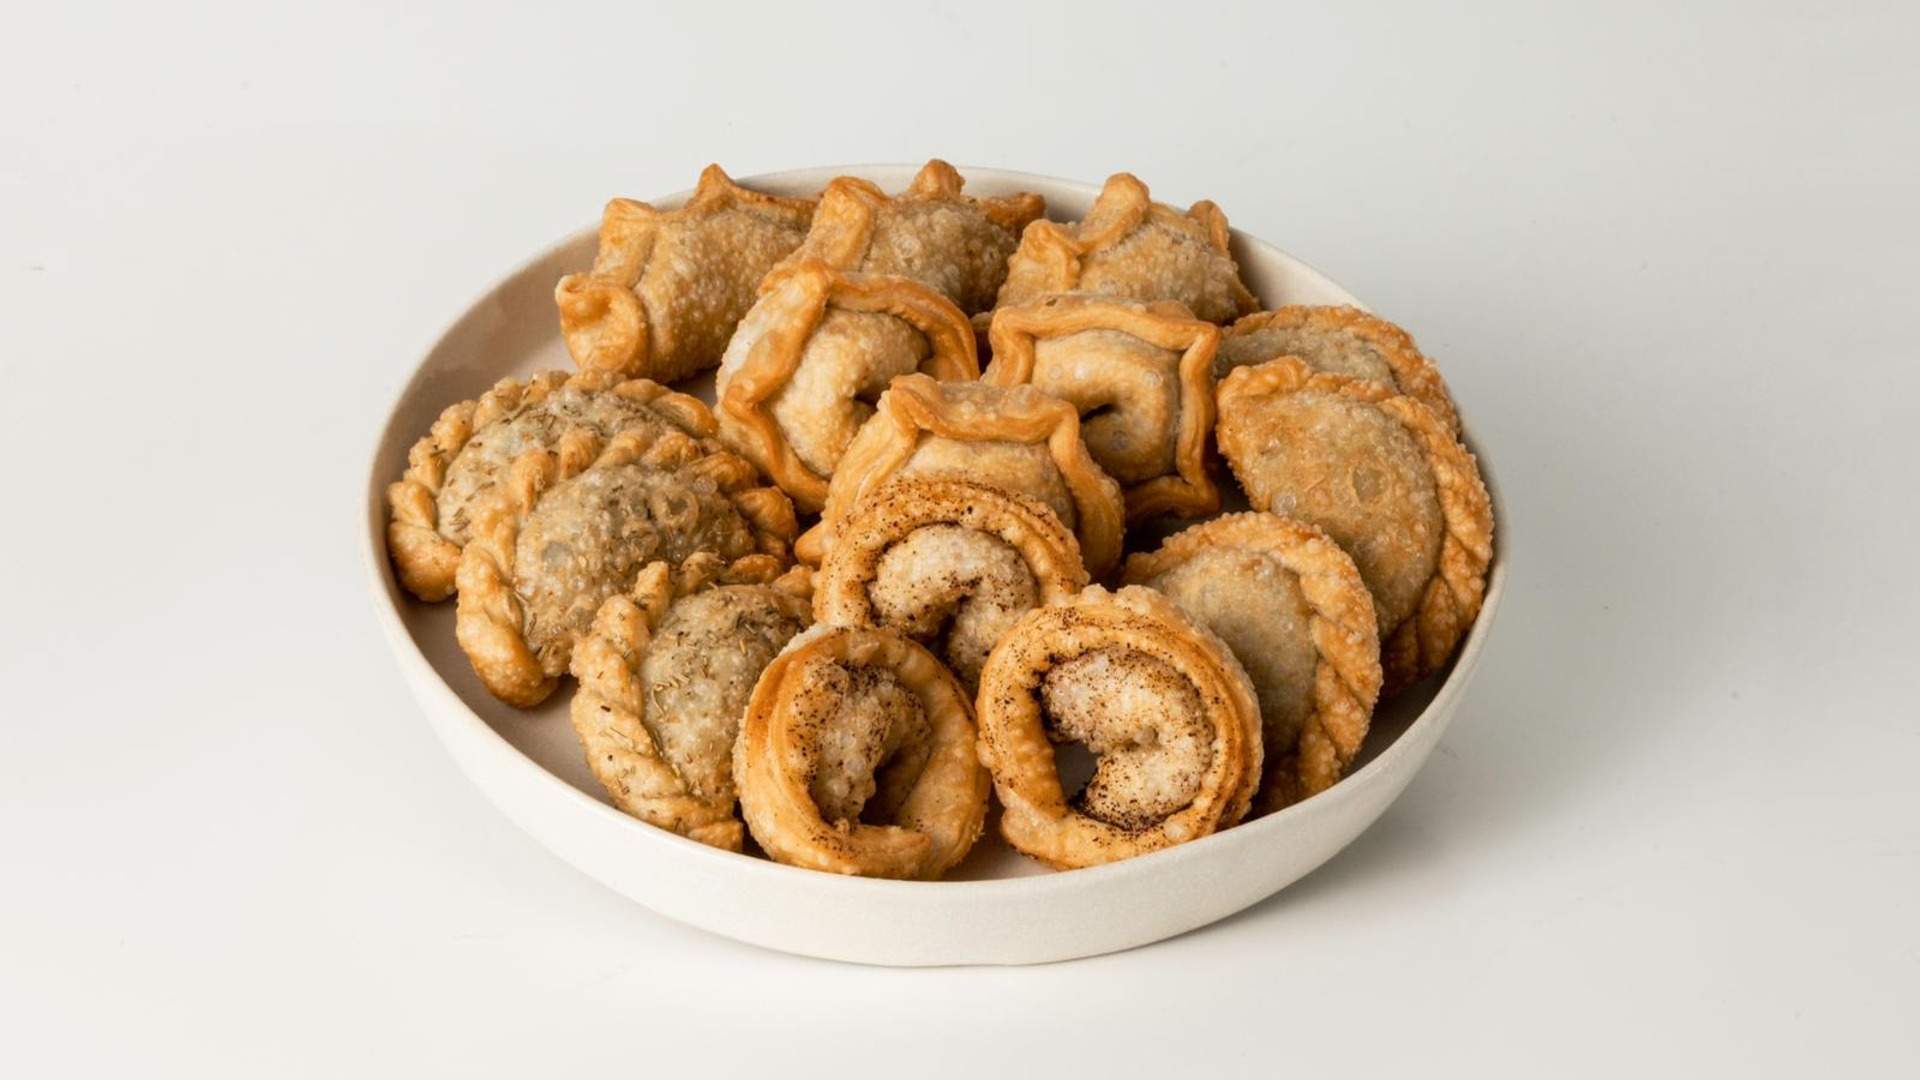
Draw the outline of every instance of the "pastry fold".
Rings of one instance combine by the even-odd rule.
[[[1232,369],[1265,362],[1290,354],[1317,371],[1382,382],[1425,405],[1441,418],[1455,438],[1461,433],[1457,409],[1440,372],[1403,328],[1354,307],[1292,305],[1244,316],[1226,330],[1215,360],[1215,378],[1224,378]]]

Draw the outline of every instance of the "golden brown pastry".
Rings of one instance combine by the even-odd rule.
[[[1004,809],[1000,829],[1013,847],[1056,868],[1084,867],[1128,858],[1203,837],[1244,817],[1262,772],[1261,718],[1253,686],[1227,646],[1156,591],[1131,586],[1112,593],[1093,585],[1073,600],[1029,611],[993,650],[982,673],[978,698],[981,753]],[[1053,745],[1079,742],[1098,757],[1092,776],[1070,799],[1064,789]]]
[[[797,525],[791,503],[777,489],[762,486],[750,462],[725,451],[706,452],[693,438],[676,432],[656,437],[629,431],[607,440],[577,429],[562,436],[554,450],[531,449],[513,461],[509,476],[481,501],[458,570],[457,639],[486,687],[503,701],[528,708],[546,698],[568,665],[573,645],[608,598],[629,589],[643,567],[656,560],[676,564],[701,551],[730,562],[758,552],[784,562]]]
[[[766,272],[799,245],[811,223],[815,200],[766,195],[736,185],[717,165],[708,165],[686,205],[666,212],[630,199],[614,199],[605,208],[598,253],[590,272],[563,276],[555,291],[562,331],[572,357],[583,370],[608,370],[670,383],[717,365],[737,322],[745,315]]]
[[[1034,192],[994,198],[974,198],[960,194],[965,181],[951,165],[937,159],[928,161],[906,190],[891,198],[866,179],[838,177],[823,192],[812,226],[793,259],[817,259],[843,270],[906,277],[936,289],[969,315],[991,308],[1005,276],[1008,259],[1019,242],[1023,229],[1045,212],[1045,200]]]
[[[1252,512],[1224,516],[1190,527],[1169,538],[1157,551],[1129,556],[1123,580],[1161,592],[1226,643],[1248,673],[1258,698],[1263,721],[1264,781],[1256,802],[1263,812],[1282,807],[1328,788],[1341,777],[1361,749],[1382,680],[1372,599],[1351,558],[1318,528],[1270,513]]]
[[[936,290],[906,278],[837,271],[821,261],[790,262],[770,275],[757,302],[739,326],[722,363],[716,382],[721,438],[766,471],[804,512],[818,511],[826,499],[829,477],[859,428],[874,413],[872,403],[895,376],[920,371],[942,380],[971,380],[979,377],[975,341],[968,319]]]
[[[1382,383],[1313,371],[1303,360],[1285,358],[1232,371],[1218,387],[1218,444],[1254,505],[1320,527],[1353,558],[1374,599],[1387,695],[1444,666],[1481,608],[1492,551],[1491,504],[1473,456],[1452,436],[1444,421],[1424,405]]]
[[[997,302],[1002,306],[1021,304],[1050,293],[1081,291],[1147,301],[1172,299],[1185,305],[1197,318],[1222,324],[1258,309],[1258,301],[1244,285],[1230,251],[1227,218],[1212,201],[1196,202],[1185,214],[1151,200],[1147,186],[1129,173],[1112,175],[1083,221],[1072,225],[1039,220],[1027,227],[1011,260]]]
[[[1080,412],[1082,436],[1094,460],[1123,486],[1129,522],[1166,513],[1193,517],[1218,511],[1221,499],[1206,454],[1214,422],[1213,363],[1221,332],[1174,301],[1147,302],[1068,292],[996,309],[991,322],[992,362],[982,381],[1005,386],[1026,384],[1073,404]]]
[[[629,430],[657,436],[673,429],[704,438],[718,430],[713,414],[699,400],[644,379],[625,379],[608,372],[547,372],[525,381],[503,379],[476,400],[461,402],[444,410],[430,431],[410,449],[407,471],[389,489],[389,550],[402,584],[421,600],[438,601],[452,594],[461,551],[469,536],[474,502],[503,476],[513,459],[530,449],[552,449],[564,432],[580,428],[606,438]]]
[[[814,616],[820,623],[885,627],[913,638],[943,658],[971,693],[990,650],[1019,617],[1034,607],[1071,598],[1089,583],[1076,540],[1044,502],[972,481],[921,477],[896,477],[863,499],[842,526],[814,581]]]
[[[1381,382],[1422,403],[1440,417],[1456,437],[1461,433],[1456,407],[1439,371],[1402,328],[1351,306],[1289,306],[1244,316],[1227,330],[1215,358],[1215,378],[1223,378],[1230,370],[1292,354],[1315,370]]]
[[[580,685],[570,704],[570,717],[585,750],[589,767],[621,810],[652,824],[726,850],[741,851],[744,828],[736,816],[732,761],[742,713],[762,670],[809,621],[808,571],[798,566],[782,574],[777,558],[751,554],[729,565],[713,554],[698,551],[676,568],[665,562],[652,562],[640,573],[630,592],[607,599],[573,649],[570,669]]]
[[[762,674],[747,706],[735,755],[735,776],[744,817],[755,839],[776,861],[828,872],[903,879],[935,879],[963,858],[981,833],[987,804],[988,780],[975,755],[976,729],[965,692],[932,655],[913,641],[882,629],[818,626],[795,637]]]

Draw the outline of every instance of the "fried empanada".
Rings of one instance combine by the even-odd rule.
[[[670,383],[717,365],[738,321],[746,314],[767,271],[799,246],[812,220],[816,200],[770,196],[738,186],[716,165],[708,165],[686,205],[666,212],[630,199],[613,199],[605,208],[597,256],[589,272],[563,276],[555,291],[563,335],[573,359],[584,370],[608,370]]]
[[[513,459],[530,449],[554,449],[563,433],[581,429],[604,438],[631,431],[653,436],[676,430],[705,439],[717,433],[715,418],[702,402],[646,379],[624,379],[611,372],[547,372],[525,381],[503,379],[477,400],[458,403],[444,410],[430,431],[411,448],[406,473],[387,489],[391,515],[388,530],[389,550],[402,584],[422,601],[439,601],[452,594],[461,551],[468,539],[475,500],[504,477]]]
[[[573,649],[570,668],[579,685],[569,710],[590,768],[620,809],[650,823],[722,849],[741,851],[744,827],[735,815],[736,793],[731,766],[742,713],[762,670],[809,621],[808,570],[797,566],[782,574],[779,559],[753,554],[728,565],[715,555],[699,551],[676,568],[663,561],[648,564],[629,592],[607,599]]]
[[[1018,618],[1034,607],[1071,598],[1089,583],[1077,541],[1046,504],[1027,496],[972,481],[898,476],[863,499],[842,526],[814,581],[814,616],[824,624],[885,627],[913,638],[942,657],[970,692],[977,687],[979,671],[991,649]]]
[[[1026,226],[1044,214],[1045,200],[1036,193],[1021,193],[1004,197],[974,198],[961,194],[964,180],[952,166],[936,158],[925,165],[905,191],[890,197],[869,180],[840,176],[824,189],[812,226],[792,260],[817,259],[842,270],[906,277],[938,290],[968,315],[990,309],[1006,276],[1008,260]]]
[[[1094,462],[1081,438],[1078,413],[1072,405],[1027,386],[1000,387],[978,383],[941,383],[923,374],[896,377],[843,457],[831,481],[820,523],[802,537],[795,551],[805,561],[817,565],[833,542],[836,526],[864,496],[898,474],[967,478],[1033,497],[1045,503],[1076,536],[1089,571],[1097,577],[1118,562],[1124,526],[1124,507],[1118,484]]]
[[[1318,528],[1271,513],[1251,512],[1220,517],[1188,528],[1166,540],[1158,550],[1129,556],[1123,580],[1161,592],[1225,642],[1250,676],[1259,702],[1263,723],[1264,780],[1256,802],[1263,812],[1283,807],[1332,786],[1359,753],[1382,681],[1373,601],[1352,559]]]
[[[1129,522],[1167,513],[1192,517],[1218,511],[1221,500],[1206,453],[1214,421],[1213,366],[1221,332],[1174,301],[1145,302],[1083,293],[1057,294],[994,311],[991,326],[992,362],[982,380],[993,385],[1028,385],[1073,404],[1081,415],[1081,434],[1094,460],[1123,486]]]
[[[757,553],[785,562],[797,524],[790,500],[775,488],[763,486],[751,463],[727,451],[706,452],[695,439],[677,432],[655,437],[629,431],[606,441],[578,429],[561,437],[555,450],[532,449],[515,460],[510,473],[481,503],[458,568],[457,639],[488,690],[507,703],[530,708],[549,695],[569,663],[572,647],[606,599],[628,590],[642,569],[655,560],[676,564],[701,551],[730,562]]]
[[[981,753],[1003,807],[1001,831],[1013,847],[1055,868],[1080,867],[1115,861],[1197,839],[1243,818],[1262,773],[1261,717],[1253,685],[1227,646],[1156,591],[1131,586],[1112,593],[1093,585],[1073,600],[1029,611],[996,646],[983,669],[978,699]],[[1080,743],[1098,757],[1091,779],[1070,798],[1063,786],[1054,744]]]
[[[1072,225],[1041,220],[1027,226],[1012,257],[998,299],[999,306],[1021,304],[1051,293],[1080,291],[1146,301],[1173,300],[1184,304],[1197,318],[1223,324],[1258,309],[1259,303],[1242,281],[1229,247],[1230,236],[1225,215],[1210,201],[1197,202],[1185,214],[1151,200],[1147,186],[1131,174],[1121,172],[1110,177],[1083,221]]]
[[[1456,407],[1438,369],[1402,328],[1354,307],[1293,305],[1247,315],[1227,329],[1215,358],[1214,374],[1221,379],[1234,368],[1266,362],[1287,354],[1298,357],[1315,370],[1381,382],[1429,407],[1457,438],[1460,428]]]
[[[762,674],[745,711],[733,766],[743,815],[755,839],[776,861],[828,872],[890,878],[934,879],[959,862],[983,830],[989,781],[976,756],[976,730],[966,692],[930,652],[909,639],[883,629],[817,626],[794,637]]]
[[[1317,525],[1352,557],[1375,602],[1387,695],[1444,666],[1481,607],[1492,550],[1491,504],[1474,459],[1430,408],[1382,383],[1313,371],[1302,359],[1284,358],[1234,370],[1218,385],[1218,444],[1254,506]]]
[[[766,471],[803,511],[817,512],[826,500],[829,479],[861,425],[874,413],[872,403],[895,376],[920,371],[942,380],[972,380],[979,376],[975,339],[966,317],[936,290],[906,278],[838,271],[818,260],[788,263],[770,275],[756,304],[741,323],[722,362],[716,385],[721,438]]]

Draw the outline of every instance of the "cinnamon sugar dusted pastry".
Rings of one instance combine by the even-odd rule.
[[[844,522],[815,582],[814,615],[821,623],[885,627],[909,636],[940,655],[971,693],[988,653],[1017,619],[1031,608],[1072,598],[1088,583],[1077,542],[1052,511],[1037,499],[971,481],[898,476],[867,496]]]
[[[1265,362],[1287,354],[1298,357],[1315,370],[1381,382],[1429,407],[1457,438],[1460,428],[1456,407],[1438,370],[1402,328],[1351,306],[1289,306],[1244,316],[1227,329],[1215,360],[1215,376],[1221,379],[1234,368]]]
[[[645,379],[626,379],[609,372],[546,372],[525,381],[503,379],[476,400],[458,403],[444,410],[428,434],[411,447],[407,471],[387,490],[390,509],[389,548],[402,584],[421,600],[438,601],[452,594],[461,550],[469,536],[475,499],[502,478],[513,459],[530,449],[553,449],[563,433],[579,428],[604,438],[631,430],[654,437],[675,430],[701,437],[714,436],[718,426],[704,403]]]
[[[767,555],[749,555],[729,565],[711,553],[697,552],[678,567],[655,561],[642,570],[630,591],[606,600],[572,651],[571,670],[580,686],[569,706],[572,723],[583,744],[590,769],[620,809],[647,822],[713,846],[740,852],[744,828],[736,816],[732,761],[742,713],[762,670],[808,622],[808,572],[799,566],[781,574],[779,560]]]
[[[1273,514],[1253,512],[1223,516],[1188,528],[1168,539],[1157,551],[1129,556],[1123,580],[1157,590],[1221,638],[1245,667],[1257,694],[1263,721],[1264,780],[1256,802],[1261,811],[1277,809],[1326,789],[1339,779],[1361,749],[1382,679],[1372,599],[1351,558],[1316,527]]]
[[[891,197],[870,181],[852,177],[838,177],[824,189],[812,226],[793,259],[817,259],[844,270],[907,277],[938,290],[968,315],[990,309],[1006,275],[1007,262],[1026,226],[1044,213],[1045,200],[1033,192],[993,198],[974,198],[960,194],[965,181],[950,164],[934,158],[923,167],[906,190]]]
[[[976,383],[942,383],[916,373],[895,379],[877,405],[877,411],[851,443],[832,479],[820,522],[795,547],[802,560],[817,564],[834,541],[833,533],[842,519],[869,493],[898,474],[971,479],[1040,499],[1075,533],[1089,571],[1097,576],[1118,562],[1125,516],[1119,486],[1092,460],[1081,437],[1078,413],[1071,405],[1026,386],[1002,387]]]
[[[1082,867],[1128,858],[1206,836],[1243,818],[1262,773],[1261,719],[1254,689],[1228,647],[1158,592],[1133,586],[1112,593],[1093,585],[1072,601],[1032,610],[999,642],[983,670],[978,701],[982,754],[1003,807],[1001,831],[1015,848],[1056,868]],[[1053,744],[1080,742],[1098,757],[1091,779],[1070,799],[1063,788]]]
[[[1072,225],[1040,220],[1027,227],[1012,258],[997,302],[1002,306],[1024,303],[1051,292],[1080,291],[1144,300],[1174,300],[1186,305],[1196,318],[1222,324],[1258,309],[1258,302],[1242,282],[1230,250],[1227,218],[1212,201],[1197,202],[1185,214],[1151,200],[1147,186],[1129,173],[1112,175],[1083,221]]]
[[[777,861],[827,872],[904,879],[936,879],[965,855],[982,832],[989,782],[975,754],[976,731],[965,691],[928,651],[910,640],[883,629],[817,626],[792,639],[760,677],[745,711],[734,766],[742,811],[756,841]]]
[[[577,429],[561,437],[555,450],[531,449],[513,461],[509,475],[480,505],[458,569],[457,639],[488,690],[504,701],[527,708],[545,699],[567,667],[575,639],[588,630],[594,615],[608,598],[628,589],[646,564],[658,560],[676,564],[701,551],[731,561],[759,553],[783,561],[797,526],[790,501],[774,488],[762,487],[752,464],[726,451],[706,452],[693,438],[676,432],[656,437],[629,431],[606,440]]]
[[[572,357],[583,370],[607,370],[672,382],[717,365],[737,322],[745,315],[766,272],[799,245],[811,223],[815,200],[766,195],[736,185],[717,165],[708,165],[686,205],[667,212],[630,199],[616,199],[607,204],[600,233],[600,247],[590,272],[563,276],[555,291],[562,331]]]
[[[975,338],[965,316],[937,291],[907,278],[838,271],[818,260],[801,260],[773,272],[728,347],[716,384],[722,438],[768,473],[803,511],[817,511],[825,501],[830,476],[858,429],[874,411],[871,404],[895,376],[920,370],[938,379],[971,380],[978,376]]]
[[[1353,558],[1374,599],[1387,695],[1444,665],[1480,610],[1493,549],[1490,500],[1472,455],[1453,437],[1443,420],[1424,405],[1382,383],[1313,371],[1303,360],[1284,358],[1232,371],[1218,387],[1218,443],[1254,506],[1305,521],[1322,529]]]
[[[997,385],[1028,385],[1073,404],[1081,414],[1081,434],[1094,460],[1123,486],[1128,518],[1132,522],[1165,513],[1192,517],[1217,511],[1221,500],[1207,460],[1207,444],[1214,422],[1213,363],[1221,332],[1174,301],[1148,302],[1069,292],[995,310],[991,325],[993,360],[982,381]]]

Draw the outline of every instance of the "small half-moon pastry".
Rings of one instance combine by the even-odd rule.
[[[1435,364],[1418,349],[1413,339],[1400,327],[1353,307],[1293,305],[1247,315],[1227,329],[1215,358],[1215,378],[1222,378],[1234,368],[1261,363],[1286,355],[1296,356],[1314,370],[1382,382],[1429,407],[1457,437],[1460,429],[1456,406]]]
[[[756,304],[741,323],[722,362],[716,385],[722,439],[765,470],[804,512],[819,511],[827,496],[828,480],[857,431],[874,412],[872,404],[895,376],[920,371],[942,380],[972,380],[979,376],[975,337],[965,316],[938,291],[907,278],[838,271],[818,260],[790,262],[769,277]]]
[[[582,370],[607,370],[670,383],[717,365],[737,323],[748,312],[764,274],[799,245],[811,223],[815,200],[766,195],[737,185],[716,165],[708,165],[686,205],[668,212],[631,199],[614,199],[605,207],[598,253],[589,272],[564,276],[555,288],[562,332],[571,355]]]
[[[620,809],[651,824],[726,850],[741,851],[744,827],[735,815],[736,793],[731,767],[741,716],[762,670],[809,621],[808,570],[796,566],[782,574],[777,558],[751,554],[729,565],[711,553],[697,552],[677,567],[654,561],[640,573],[630,591],[607,599],[573,649],[570,669],[580,685],[570,704],[571,721],[585,749],[590,769]]]
[[[905,191],[890,197],[869,180],[840,176],[824,189],[811,228],[793,259],[817,259],[843,270],[907,277],[936,289],[969,315],[990,309],[1006,276],[1008,258],[1019,243],[1023,228],[1044,214],[1045,200],[1034,192],[985,199],[962,195],[963,178],[950,164],[937,159],[928,161]]]
[[[402,584],[421,600],[438,601],[452,594],[461,550],[469,537],[475,500],[504,476],[512,460],[530,449],[553,449],[564,432],[581,429],[604,438],[628,431],[654,436],[675,430],[703,438],[716,434],[716,420],[703,402],[645,379],[626,379],[609,372],[546,372],[525,381],[503,379],[476,400],[458,403],[445,409],[427,434],[410,449],[407,471],[387,490],[390,508],[389,549]]]
[[[923,880],[938,877],[967,854],[983,829],[989,781],[976,756],[976,731],[966,692],[930,652],[909,639],[883,629],[817,626],[793,638],[761,675],[745,711],[733,766],[743,815],[755,839],[777,862],[840,874]]]
[[[1166,513],[1192,517],[1218,511],[1221,497],[1208,462],[1208,442],[1214,423],[1213,363],[1221,332],[1174,301],[1142,301],[1071,292],[995,310],[991,325],[993,360],[982,381],[996,385],[1028,385],[1075,405],[1081,416],[1081,435],[1095,461],[1123,486],[1129,522]]]
[[[979,671],[991,649],[1020,616],[1034,607],[1071,598],[1089,583],[1076,540],[1044,502],[973,481],[898,476],[864,498],[842,526],[815,579],[814,616],[824,624],[885,627],[913,638],[943,658],[969,691],[977,687]]]
[[[1090,573],[1097,577],[1116,564],[1120,554],[1125,515],[1120,488],[1092,459],[1081,437],[1078,412],[1072,405],[1027,386],[1002,387],[975,382],[938,382],[923,374],[896,378],[843,457],[833,476],[820,522],[801,538],[795,549],[801,560],[817,565],[833,543],[837,524],[869,493],[899,474],[965,478],[1034,497],[1046,504],[1075,535]]]
[[[1013,847],[1056,868],[1084,867],[1128,858],[1203,837],[1240,820],[1247,811],[1262,768],[1261,718],[1254,688],[1226,645],[1158,592],[1133,586],[1112,593],[1093,585],[1072,601],[1032,610],[1000,641],[983,669],[978,701],[982,754],[1003,807],[1001,831]],[[1054,745],[1079,742],[1098,757],[1090,780],[1070,798],[1063,786]]]
[[[1491,557],[1493,525],[1489,497],[1474,459],[1430,408],[1382,383],[1313,371],[1303,360],[1287,357],[1234,370],[1219,384],[1217,437],[1222,451],[1254,506],[1317,525],[1352,557],[1375,602],[1387,696],[1443,666],[1480,611]]]
[[[1054,292],[1079,291],[1144,300],[1175,300],[1185,305],[1199,319],[1223,324],[1258,309],[1259,303],[1243,283],[1229,248],[1227,217],[1210,201],[1197,202],[1185,214],[1152,200],[1146,185],[1129,173],[1118,173],[1110,177],[1083,221],[1068,225],[1040,219],[1027,227],[1009,263],[1006,280],[998,296],[999,306],[1017,305]]]
[[[457,639],[489,692],[511,704],[529,708],[546,698],[568,666],[573,646],[607,598],[628,590],[646,565],[657,560],[676,565],[701,551],[730,562],[759,553],[784,563],[797,525],[790,501],[776,489],[763,486],[751,463],[727,451],[706,452],[693,438],[676,432],[656,437],[628,431],[606,441],[578,429],[561,437],[555,450],[531,449],[514,461],[509,476],[482,501],[458,569]]]
[[[1372,598],[1351,558],[1316,527],[1270,513],[1252,512],[1224,516],[1188,528],[1170,538],[1156,551],[1129,556],[1123,580],[1159,591],[1224,641],[1248,673],[1259,701],[1263,723],[1264,781],[1256,801],[1260,811],[1275,810],[1331,787],[1355,758],[1367,733],[1382,679]]]

